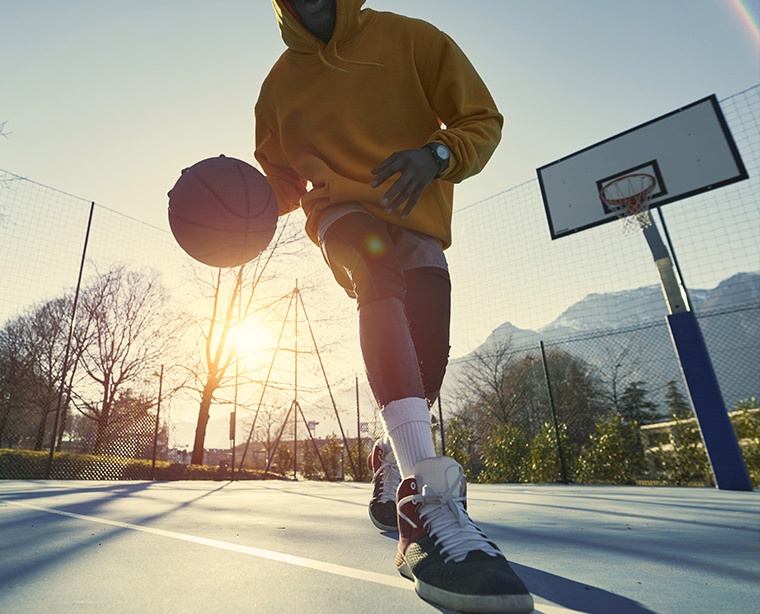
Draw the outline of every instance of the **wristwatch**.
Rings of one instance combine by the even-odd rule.
[[[425,145],[424,148],[429,150],[432,155],[434,160],[437,164],[438,170],[436,177],[438,177],[445,171],[449,164],[450,158],[450,151],[444,144],[436,142],[430,142]]]

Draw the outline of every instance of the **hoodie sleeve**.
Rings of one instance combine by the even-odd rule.
[[[449,36],[435,29],[435,40],[426,46],[427,52],[421,64],[421,78],[433,108],[445,127],[431,135],[429,140],[444,143],[450,150],[452,155],[451,162],[441,178],[456,184],[480,172],[484,167],[500,142],[503,120],[490,93],[478,73],[463,52]]]
[[[278,203],[279,215],[284,215],[300,207],[300,200],[307,190],[307,181],[303,178],[289,165],[280,145],[280,139],[275,129],[267,121],[261,106],[257,104],[255,108],[255,132],[256,148],[254,154],[275,193]]]

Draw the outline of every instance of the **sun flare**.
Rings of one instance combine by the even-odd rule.
[[[258,322],[250,319],[240,324],[234,331],[234,340],[237,351],[242,357],[253,357],[267,352],[271,353],[275,344],[274,335]]]

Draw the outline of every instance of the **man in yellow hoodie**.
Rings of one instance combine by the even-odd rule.
[[[256,156],[276,194],[281,216],[300,208],[306,213],[306,233],[320,248],[336,279],[357,302],[360,344],[369,382],[380,407],[387,437],[377,442],[369,460],[376,477],[369,515],[378,528],[400,530],[396,565],[401,574],[415,581],[415,589],[425,599],[450,609],[484,612],[532,612],[533,599],[500,551],[469,518],[465,510],[466,488],[462,468],[453,459],[436,456],[432,438],[429,405],[438,395],[448,358],[451,289],[444,251],[451,243],[453,185],[482,170],[500,141],[503,119],[486,87],[464,54],[448,36],[424,21],[363,8],[364,0],[272,0],[286,50],[265,78],[256,106]]]

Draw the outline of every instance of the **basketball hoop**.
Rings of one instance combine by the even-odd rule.
[[[621,220],[624,234],[652,225],[649,209],[652,194],[656,185],[656,180],[654,176],[643,173],[636,173],[620,177],[604,186],[599,193],[601,199]]]

